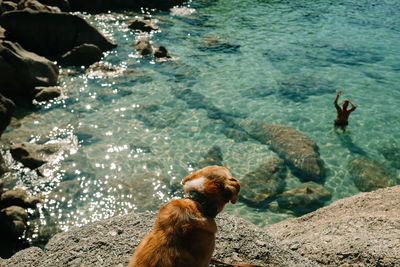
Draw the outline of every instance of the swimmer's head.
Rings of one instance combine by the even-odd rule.
[[[349,99],[348,101],[347,99],[343,101],[342,106],[343,108],[347,108],[349,103]]]

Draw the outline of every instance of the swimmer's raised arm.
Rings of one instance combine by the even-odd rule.
[[[337,109],[340,109],[339,104],[338,106],[337,102],[342,92],[340,89],[337,93],[337,95],[335,99],[334,104]]]

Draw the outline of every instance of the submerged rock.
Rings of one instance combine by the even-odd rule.
[[[6,96],[12,98],[25,98],[32,99],[34,94],[33,88],[37,86],[53,86],[57,84],[58,76],[59,72],[57,66],[52,62],[43,57],[37,55],[22,48],[19,44],[0,40],[0,92]]]
[[[196,164],[196,168],[201,169],[199,168],[203,168],[207,166],[214,165],[222,166],[223,156],[221,149],[219,146],[213,146],[205,155],[203,160]]]
[[[88,44],[97,46],[102,51],[106,51],[116,47],[115,43],[106,37],[81,17],[67,13],[58,13],[40,12],[28,10],[8,12],[0,16],[0,25],[6,29],[6,37],[22,45],[24,48],[51,59],[57,59],[62,55],[76,47],[83,44]]]
[[[289,209],[293,211],[297,215],[301,215],[315,210],[323,206],[325,202],[331,198],[331,193],[322,186],[314,182],[308,182],[302,184],[295,188],[285,192],[278,196],[277,201],[280,208]]]
[[[11,120],[12,115],[14,112],[16,108],[14,102],[0,94],[0,137],[9,124]]]
[[[241,184],[241,191],[240,196],[242,200],[251,205],[255,205],[257,208],[271,200],[284,190],[285,184],[284,179],[286,175],[286,168],[283,161],[279,158],[276,157],[258,167],[258,168],[247,174],[240,180]]]
[[[400,266],[400,208],[400,185],[367,193],[361,193],[355,196],[336,201],[328,206],[299,218],[289,219],[265,228],[267,233],[294,251],[325,266]]]
[[[137,53],[142,56],[148,56],[153,55],[157,61],[158,62],[167,60],[172,58],[171,57],[166,48],[162,46],[155,46],[147,37],[143,37],[135,41],[135,48]]]
[[[244,128],[251,137],[262,143],[270,145],[271,149],[284,159],[290,166],[294,168],[294,173],[304,180],[320,181],[324,177],[323,162],[320,157],[317,144],[307,136],[298,131],[287,126],[281,125],[268,124],[260,122],[248,121],[243,121],[238,125]]]
[[[381,150],[380,150],[384,157],[391,162],[391,166],[395,168],[400,169],[400,147],[396,146],[398,145],[394,143],[388,143],[386,144],[385,144]]]
[[[56,155],[57,157],[58,152],[62,150],[63,144],[61,143],[50,143],[41,145],[32,143],[25,142],[23,143],[17,144],[10,146],[10,151],[12,156],[15,160],[21,162],[25,166],[31,169],[35,169],[48,162],[52,160]]]
[[[394,173],[389,169],[380,163],[375,160],[368,158],[360,156],[349,162],[349,171],[353,178],[355,184],[359,190],[364,192],[376,190],[382,188],[393,186],[397,184],[396,178]]]

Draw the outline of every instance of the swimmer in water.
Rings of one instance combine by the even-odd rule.
[[[336,100],[335,98],[334,104],[336,108],[337,112],[337,117],[334,123],[335,129],[340,128],[345,132],[345,129],[348,124],[348,120],[350,113],[354,111],[357,107],[357,106],[347,99],[344,100],[341,107],[337,104],[337,102],[342,92],[340,89],[337,93]],[[351,108],[348,108],[349,103],[351,104]]]

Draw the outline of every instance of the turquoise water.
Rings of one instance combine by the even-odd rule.
[[[93,15],[81,14],[99,29],[118,43],[118,48],[105,54],[101,64],[109,68],[107,72],[62,68],[60,83],[64,91],[63,98],[47,104],[37,104],[37,110],[23,117],[20,124],[9,128],[2,138],[4,142],[36,142],[63,141],[66,149],[44,169],[45,176],[41,177],[15,163],[2,147],[7,160],[15,170],[7,176],[15,184],[26,188],[35,194],[41,194],[46,200],[37,219],[50,227],[58,227],[63,230],[115,215],[144,210],[156,210],[173,197],[182,197],[179,181],[191,172],[213,146],[219,146],[223,155],[223,164],[239,179],[276,155],[270,148],[254,140],[235,140],[226,136],[228,124],[247,120],[286,125],[298,130],[317,142],[327,173],[324,185],[333,195],[330,202],[359,193],[348,171],[348,162],[360,154],[372,158],[388,167],[399,178],[399,172],[380,152],[387,143],[400,145],[400,2],[396,0],[381,1],[276,1],[220,0],[216,1],[195,1],[171,12],[144,11],[156,19],[161,30],[150,35],[152,41],[167,48],[174,60],[159,63],[136,55],[133,45],[138,35],[127,28],[129,21],[138,13],[130,12]],[[241,202],[234,205],[227,205],[226,211],[246,219],[261,227],[295,216],[291,211],[250,207]],[[338,135],[333,132],[333,121],[336,115],[333,101],[339,88],[344,91],[341,100],[348,97],[359,107],[351,115],[347,134]],[[302,182],[288,170],[285,187],[289,190]]]

